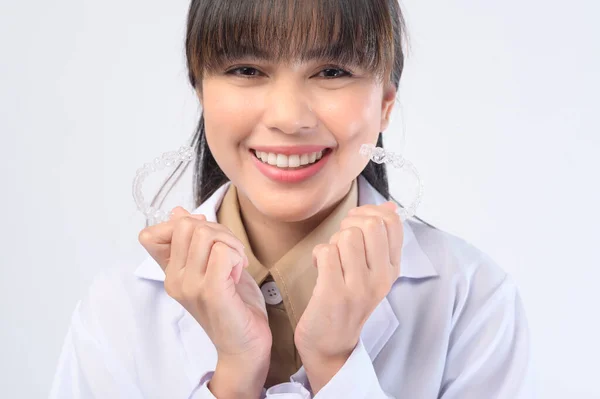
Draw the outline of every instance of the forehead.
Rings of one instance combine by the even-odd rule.
[[[393,48],[390,20],[384,9],[376,6],[382,0],[275,0],[271,1],[259,0],[232,1],[228,0],[204,1],[191,20],[188,32],[188,48],[197,67],[203,70],[219,67],[224,63],[243,58],[249,58],[294,64],[314,60],[328,60],[360,66],[373,71],[380,70],[392,60]]]

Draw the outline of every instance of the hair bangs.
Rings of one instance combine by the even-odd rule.
[[[269,60],[275,62],[288,62],[318,60],[362,68],[379,76],[389,74],[393,66],[395,53],[393,25],[387,0],[214,0],[194,2],[196,9],[190,9],[186,47],[191,82],[196,86],[205,72],[215,72],[227,64],[244,58]]]

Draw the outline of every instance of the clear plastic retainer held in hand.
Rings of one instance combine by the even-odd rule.
[[[138,210],[147,218],[149,226],[159,223],[168,221],[170,216],[167,212],[152,206],[144,201],[142,190],[143,182],[148,175],[159,170],[177,165],[179,162],[186,164],[190,162],[196,158],[196,154],[193,148],[188,146],[183,146],[177,151],[172,151],[164,153],[160,158],[155,158],[153,162],[144,164],[143,167],[137,170],[133,183],[132,191],[134,200]],[[384,163],[390,164],[396,168],[404,168],[416,178],[418,186],[417,195],[413,202],[407,207],[400,207],[397,212],[404,221],[414,215],[423,195],[423,187],[421,179],[415,167],[401,156],[384,150],[371,144],[363,144],[360,149],[360,154],[379,164]]]
[[[403,221],[415,215],[416,210],[420,203],[423,195],[424,190],[422,180],[417,170],[413,164],[398,154],[384,150],[383,148],[370,144],[363,144],[359,151],[360,154],[368,158],[372,161],[379,164],[386,163],[398,169],[405,169],[409,174],[413,175],[417,182],[417,192],[415,198],[407,207],[401,206],[397,211],[397,212]]]
[[[195,159],[196,155],[193,148],[188,146],[183,146],[177,151],[172,151],[164,153],[160,158],[155,158],[153,162],[144,164],[141,168],[137,170],[133,183],[132,192],[135,203],[138,209],[147,218],[148,225],[152,225],[168,221],[171,214],[145,203],[142,191],[142,186],[145,179],[149,174],[163,169],[167,167],[175,166],[181,162],[185,165]]]

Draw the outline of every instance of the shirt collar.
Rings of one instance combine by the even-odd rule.
[[[400,273],[400,278],[418,279],[438,276],[437,272],[426,253],[424,252],[417,239],[411,226],[415,222],[411,221],[406,221],[403,225],[404,237],[402,251]],[[204,214],[207,220],[215,222],[217,220],[216,213],[231,183],[227,182],[213,193],[208,199],[191,213],[194,214]],[[378,205],[388,201],[361,175],[358,179],[358,201],[359,205],[371,204]],[[139,278],[157,281],[164,281],[165,277],[164,272],[153,258],[149,256],[138,266],[134,273]]]

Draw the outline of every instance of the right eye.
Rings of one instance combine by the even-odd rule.
[[[257,69],[252,67],[246,66],[241,66],[243,67],[238,67],[231,69],[226,72],[227,74],[241,77],[246,78],[252,78],[257,77],[261,75],[261,72]]]

